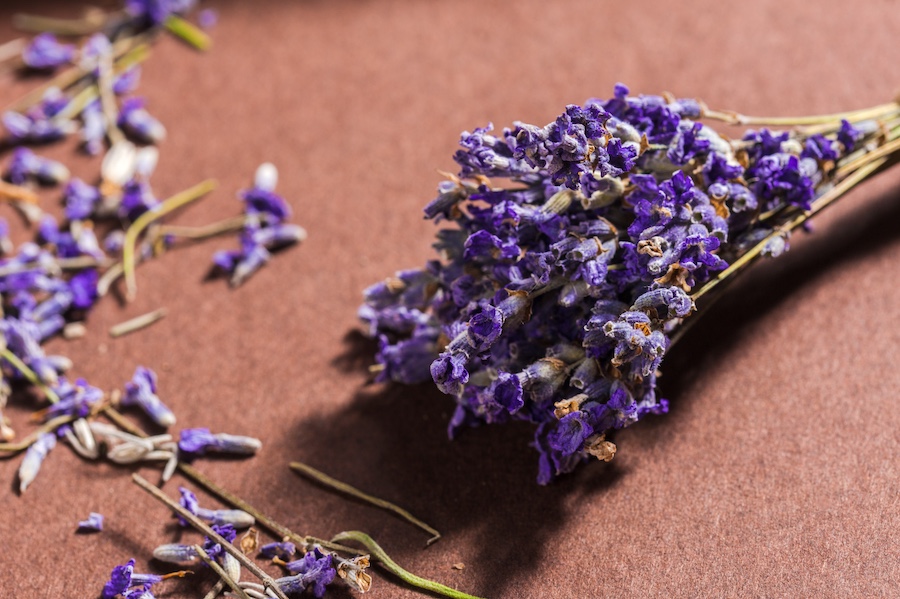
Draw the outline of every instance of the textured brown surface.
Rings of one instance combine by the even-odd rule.
[[[281,168],[281,190],[310,234],[307,243],[283,253],[240,290],[204,280],[212,251],[235,245],[229,238],[174,252],[138,270],[139,298],[127,307],[108,299],[90,316],[88,337],[49,346],[75,360],[75,373],[108,390],[123,384],[139,363],[159,371],[161,394],[178,415],[178,424],[261,436],[265,447],[252,461],[200,461],[200,469],[293,529],[325,537],[345,529],[368,530],[403,566],[477,595],[498,598],[749,596],[891,597],[900,593],[898,479],[900,303],[896,282],[900,273],[900,178],[893,172],[863,187],[818,221],[814,236],[798,236],[785,259],[756,268],[700,321],[664,362],[663,393],[673,401],[671,414],[642,423],[616,437],[621,451],[611,465],[592,464],[546,488],[535,485],[536,459],[527,425],[473,429],[451,444],[444,433],[452,403],[433,388],[366,385],[372,346],[354,333],[361,289],[398,269],[419,265],[429,258],[434,227],[420,216],[452,154],[460,131],[487,123],[548,122],[567,104],[609,94],[620,79],[638,93],[674,92],[751,114],[832,112],[876,104],[894,96],[900,83],[898,2],[703,2],[677,12],[667,2],[322,1],[221,3],[213,50],[203,56],[168,38],[159,42],[144,70],[140,91],[169,130],[153,184],[162,197],[210,176],[221,182],[216,194],[177,216],[180,223],[200,224],[240,211],[232,193],[248,183],[257,164],[268,159]],[[61,444],[51,455],[34,485],[21,497],[12,491],[19,459],[0,461],[1,580],[4,596],[96,597],[113,565],[135,556],[140,570],[161,571],[147,560],[155,544],[197,537],[177,530],[164,509],[132,485],[127,469],[81,461]],[[298,458],[384,498],[395,500],[442,531],[445,538],[425,551],[422,533],[377,510],[337,497],[294,476],[285,465]],[[163,305],[170,315],[147,331],[112,341],[105,333],[110,325]],[[74,535],[75,524],[91,510],[107,515],[107,531],[93,536]],[[97,166],[65,146],[48,149],[87,177]],[[414,597],[411,590],[379,576],[370,597]],[[1,95],[3,106],[38,81],[16,83],[5,73]],[[186,582],[170,582],[160,597],[201,596]],[[27,404],[20,400],[10,410],[19,430],[26,430]],[[12,38],[9,5],[0,10],[0,40]],[[45,11],[64,15],[74,7],[46,5]]]

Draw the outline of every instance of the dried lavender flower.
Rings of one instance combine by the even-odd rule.
[[[29,485],[34,481],[40,469],[42,463],[49,453],[56,446],[56,436],[50,433],[43,433],[37,439],[28,449],[20,465],[18,472],[20,493],[24,493]]]
[[[253,455],[261,446],[261,442],[257,439],[251,437],[234,435],[223,433],[212,434],[207,428],[194,428],[181,430],[178,446],[181,453],[188,457],[193,457],[203,455],[208,452],[241,455]]]
[[[267,559],[278,558],[285,561],[289,560],[296,554],[297,550],[296,546],[292,543],[288,541],[283,542],[275,542],[264,545],[259,550],[260,556]]]
[[[34,180],[40,183],[52,185],[61,183],[69,179],[69,170],[59,162],[39,156],[27,148],[17,148],[14,152],[10,163],[4,176],[9,181],[18,185]]]
[[[454,397],[457,407],[447,429],[452,438],[464,425],[522,420],[534,422],[541,485],[591,456],[609,461],[617,449],[607,436],[649,414],[666,413],[669,403],[657,395],[656,378],[674,332],[695,309],[694,300],[755,245],[766,239],[763,256],[785,252],[789,224],[835,184],[837,166],[864,140],[875,140],[868,126],[835,120],[819,133],[750,131],[740,141],[728,141],[699,120],[706,110],[695,100],[633,95],[620,83],[612,98],[568,106],[556,120],[542,127],[519,122],[495,135],[491,125],[463,133],[455,157],[461,172],[438,185],[438,197],[425,207],[425,217],[454,225],[440,231],[434,246],[442,259],[428,262],[424,268],[403,271],[366,289],[359,315],[380,345],[376,356],[378,379],[414,383],[431,378],[441,391]]]
[[[195,494],[191,491],[183,487],[178,487],[181,494],[180,504],[193,514],[211,524],[222,526],[229,525],[236,529],[241,529],[251,527],[255,522],[254,517],[245,511],[237,509],[226,509],[212,510],[200,507],[199,502]],[[182,526],[187,526],[189,523],[179,516],[179,520]]]
[[[77,532],[99,532],[103,530],[103,525],[104,519],[103,515],[95,512],[91,512],[86,520],[79,522]]]
[[[120,128],[136,140],[142,143],[155,144],[160,142],[164,139],[166,134],[165,127],[144,108],[145,103],[142,98],[135,97],[124,100],[119,114],[117,123]]]
[[[75,46],[60,43],[55,36],[49,33],[43,33],[38,35],[23,49],[22,58],[25,65],[33,69],[42,70],[50,70],[71,62],[75,55]]]
[[[125,392],[121,399],[121,404],[127,406],[138,406],[157,424],[166,428],[175,424],[176,420],[174,413],[163,403],[157,395],[157,377],[154,371],[142,366],[138,366],[135,371],[132,380],[125,384]]]
[[[294,575],[275,579],[278,585],[287,595],[300,594],[308,590],[317,598],[324,597],[327,585],[333,581],[336,575],[336,571],[332,564],[332,555],[323,553],[319,548],[315,547],[300,559],[285,565]]]

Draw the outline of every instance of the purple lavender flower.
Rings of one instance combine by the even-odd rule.
[[[285,541],[286,542],[274,542],[261,546],[259,552],[261,557],[268,559],[274,558],[276,557],[285,561],[289,560],[296,554],[297,550],[296,546],[293,543]]]
[[[116,566],[112,570],[110,578],[105,584],[101,594],[102,599],[114,599],[120,595],[124,597],[145,597],[144,593],[149,592],[152,586],[162,581],[163,577],[159,575],[134,573],[135,559],[131,558],[125,564]]]
[[[165,138],[166,132],[164,126],[156,119],[149,114],[144,107],[145,101],[141,98],[134,97],[123,101],[117,123],[120,128],[139,142],[151,144],[157,144]]]
[[[133,18],[147,26],[153,26],[162,25],[170,15],[184,13],[190,10],[196,4],[196,0],[126,0],[125,5],[125,9]]]
[[[70,220],[78,220],[89,219],[100,200],[101,196],[99,191],[96,187],[86,184],[80,178],[75,177],[70,180],[64,191],[65,215]]]
[[[461,173],[438,185],[438,197],[425,207],[426,218],[451,221],[457,228],[440,230],[434,246],[442,258],[367,288],[359,315],[378,344],[375,370],[380,381],[422,382],[429,374],[439,389],[455,399],[456,408],[447,430],[452,437],[462,426],[522,419],[536,424],[534,447],[539,451],[539,483],[544,484],[591,456],[608,462],[616,448],[606,436],[651,414],[666,413],[669,403],[657,395],[656,378],[675,331],[694,310],[694,294],[754,245],[767,239],[762,255],[776,255],[787,248],[786,237],[773,234],[791,214],[810,209],[849,150],[871,135],[842,122],[821,133],[753,131],[731,143],[700,121],[704,108],[696,101],[657,96],[631,96],[626,86],[616,85],[613,98],[567,106],[563,114],[543,127],[522,123],[496,134],[491,126],[463,133],[455,158]],[[509,186],[487,180],[490,176],[510,180]]]
[[[58,162],[38,156],[26,148],[18,148],[14,151],[12,159],[7,168],[5,178],[11,182],[20,185],[32,179],[45,184],[55,184],[63,182],[69,178],[69,171],[65,166]]]
[[[55,36],[49,33],[43,33],[36,36],[22,52],[22,58],[25,65],[33,69],[44,70],[50,70],[71,62],[75,55],[75,46],[59,43]]]
[[[72,307],[78,310],[88,310],[93,306],[98,297],[97,285],[99,278],[96,268],[89,268],[77,272],[69,279],[68,284],[69,290],[72,295]]]
[[[125,392],[121,399],[122,406],[138,406],[157,424],[166,428],[175,424],[176,419],[173,413],[160,399],[157,395],[157,376],[153,370],[138,365],[131,381],[125,383]]]
[[[212,434],[207,428],[195,428],[181,430],[178,446],[180,451],[188,457],[194,457],[206,454],[208,452],[241,455],[253,455],[261,446],[261,442],[255,438],[222,433]]]
[[[179,490],[181,494],[180,502],[182,506],[194,515],[215,525],[220,526],[231,526],[238,529],[247,528],[255,523],[254,517],[242,510],[232,509],[212,510],[201,507],[195,494],[184,487],[180,487]],[[179,520],[182,526],[187,526],[188,522],[179,516]]]
[[[56,446],[56,436],[50,433],[42,433],[35,442],[31,444],[26,452],[18,470],[19,482],[19,492],[24,493],[29,485],[34,481],[40,469],[42,463],[49,453]]]
[[[153,194],[149,184],[143,178],[137,179],[130,179],[123,187],[121,203],[119,208],[119,212],[121,217],[132,222],[144,213],[152,210],[159,206],[160,202]]]
[[[136,90],[140,81],[141,71],[140,66],[134,66],[129,68],[116,77],[113,83],[113,92],[120,96],[132,93]]]
[[[317,547],[308,552],[300,559],[289,563],[286,567],[294,575],[276,579],[276,583],[282,591],[289,595],[300,594],[308,590],[317,598],[324,597],[327,585],[333,581],[336,575],[336,571],[332,564],[332,556],[328,554],[323,554]]]
[[[211,559],[216,559],[225,553],[224,549],[219,543],[206,536],[203,547]],[[213,524],[211,527],[213,531],[223,537],[228,543],[232,543],[236,537],[236,532],[233,526],[229,525],[219,525]]]
[[[104,519],[103,515],[95,512],[91,512],[86,520],[79,522],[77,531],[85,533],[88,532],[99,532],[103,530],[103,525]]]
[[[54,387],[54,391],[61,400],[47,408],[45,414],[45,420],[49,420],[58,416],[65,415],[81,418],[87,417],[95,405],[104,398],[102,390],[92,386],[83,378],[78,378],[73,385],[64,377],[60,377],[58,384]]]
[[[93,156],[97,155],[102,151],[107,130],[106,120],[103,114],[99,99],[88,103],[82,111],[81,116],[82,121],[81,134],[84,149],[88,154]]]

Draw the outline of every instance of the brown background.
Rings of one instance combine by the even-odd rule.
[[[472,429],[451,444],[444,433],[452,403],[430,386],[406,387],[366,384],[373,346],[359,337],[355,311],[366,285],[430,258],[434,226],[420,215],[440,179],[435,169],[451,170],[459,132],[492,121],[500,128],[517,119],[544,125],[569,104],[609,94],[618,80],[639,94],[669,91],[751,114],[807,114],[859,108],[892,99],[900,87],[899,14],[897,1],[849,2],[668,3],[501,1],[322,0],[290,2],[222,2],[212,51],[200,55],[172,39],[162,39],[144,68],[140,92],[169,131],[152,184],[161,198],[209,176],[220,180],[219,191],[176,217],[179,223],[200,224],[240,212],[233,192],[248,184],[258,163],[271,160],[281,169],[281,190],[310,234],[307,243],[283,253],[238,291],[205,279],[212,251],[236,246],[233,238],[182,249],[138,269],[139,297],[127,307],[108,297],[89,318],[87,338],[48,345],[76,361],[75,372],[105,390],[121,386],[139,363],[158,370],[161,395],[178,415],[178,424],[260,436],[265,446],[252,461],[200,461],[200,469],[296,531],[325,537],[346,529],[365,529],[411,571],[490,598],[897,596],[900,592],[898,466],[900,307],[900,177],[896,171],[862,187],[818,221],[814,235],[798,235],[785,259],[756,268],[713,307],[665,361],[662,390],[673,401],[671,414],[641,423],[617,436],[620,452],[611,465],[592,464],[546,488],[535,485],[536,459],[527,425]],[[180,537],[166,510],[130,483],[129,469],[82,461],[61,444],[24,497],[12,492],[19,459],[0,461],[0,577],[4,597],[97,597],[112,566],[134,555],[140,570],[162,571],[147,561],[154,546]],[[423,533],[377,510],[333,495],[294,476],[285,465],[298,458],[407,508],[442,531],[445,538],[425,551]],[[164,305],[171,313],[145,332],[112,341],[105,333],[110,325]],[[96,172],[97,161],[76,157],[71,144],[48,149],[85,178]],[[97,536],[74,535],[75,524],[91,510],[107,515],[107,529]],[[378,577],[372,599],[416,596],[394,580]],[[16,82],[5,73],[0,98],[7,104],[39,81]],[[34,3],[21,2],[0,8],[0,40],[11,39],[10,14]],[[158,595],[169,598],[201,596],[188,582],[171,582]],[[20,431],[26,431],[27,403],[19,399],[10,411]],[[74,5],[37,5],[44,13],[73,15]],[[45,194],[48,208],[60,196]]]

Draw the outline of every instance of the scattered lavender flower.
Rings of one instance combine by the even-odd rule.
[[[112,570],[110,578],[105,585],[101,595],[102,599],[114,599],[120,595],[127,599],[145,597],[144,593],[149,592],[152,587],[163,580],[162,576],[150,574],[134,574],[135,559],[131,558],[125,564],[116,566]]]
[[[203,548],[207,553],[211,559],[216,559],[226,553],[220,544],[207,536],[204,541]],[[225,539],[228,543],[232,543],[236,537],[236,532],[233,526],[229,525],[214,525],[211,526],[212,530]]]
[[[22,58],[25,65],[33,69],[42,70],[50,70],[71,62],[75,56],[75,46],[60,43],[52,33],[41,33],[35,37],[22,53]]]
[[[306,232],[302,227],[282,222],[291,216],[290,207],[284,199],[274,192],[278,176],[277,169],[270,163],[264,163],[257,168],[253,187],[240,193],[239,197],[243,200],[246,223],[241,235],[241,249],[215,252],[212,263],[221,271],[230,274],[230,285],[237,287],[269,261],[272,250],[305,240]]]
[[[299,595],[308,590],[317,598],[323,597],[326,591],[326,586],[332,582],[336,575],[336,571],[332,564],[332,554],[323,554],[318,548],[314,548],[300,559],[290,563],[286,566],[294,575],[275,579],[280,589],[289,595],[295,594]]]
[[[28,449],[21,463],[18,471],[19,481],[19,489],[20,493],[24,493],[28,487],[35,479],[40,469],[42,463],[49,453],[56,446],[56,436],[50,433],[43,433],[38,438]]]
[[[66,181],[69,177],[69,170],[59,162],[38,156],[28,149],[19,147],[15,151],[5,174],[5,178],[14,184],[21,185],[32,179],[45,184],[56,184]]]
[[[296,554],[297,550],[296,546],[293,543],[285,541],[286,542],[275,542],[264,545],[259,550],[260,556],[267,559],[276,558],[286,561],[291,559]]]
[[[211,434],[208,428],[194,428],[181,430],[180,439],[178,445],[180,451],[184,456],[189,458],[203,455],[208,452],[241,455],[253,455],[261,446],[261,442],[257,439],[250,437],[234,435],[223,433]]]
[[[740,142],[728,142],[696,119],[703,113],[697,101],[631,95],[619,84],[612,99],[569,106],[555,121],[543,127],[520,123],[494,136],[491,125],[463,133],[455,158],[461,174],[440,184],[437,198],[425,207],[425,217],[457,226],[439,231],[435,248],[442,257],[367,288],[359,315],[380,345],[376,356],[378,379],[415,383],[431,378],[441,391],[454,397],[458,405],[447,430],[452,438],[464,425],[526,420],[536,424],[534,446],[539,452],[538,482],[544,484],[591,456],[608,462],[616,452],[607,435],[648,415],[666,413],[669,402],[657,396],[656,379],[673,332],[694,309],[692,294],[774,229],[756,220],[761,212],[779,215],[808,209],[829,182],[836,164],[864,135],[845,121],[832,132],[803,138],[801,134],[751,130]],[[786,237],[774,237],[763,254],[775,256],[787,249]],[[495,186],[489,178],[511,180],[511,186]]]
[[[104,518],[102,514],[91,512],[86,520],[79,522],[77,532],[101,532],[103,529]]]
[[[142,366],[138,366],[135,371],[132,380],[125,384],[125,392],[121,399],[121,404],[125,406],[138,406],[157,424],[166,428],[175,424],[176,419],[174,414],[160,399],[157,395],[157,377],[154,371]]]
[[[163,140],[166,134],[165,127],[144,108],[144,99],[135,97],[124,100],[118,118],[118,126],[129,135],[141,143],[156,144]]]
[[[198,499],[194,493],[184,487],[178,487],[181,494],[180,503],[184,508],[194,515],[212,524],[220,526],[229,525],[236,529],[241,529],[251,527],[255,522],[254,517],[243,510],[235,509],[228,509],[212,510],[200,507]],[[179,521],[182,526],[187,526],[188,522],[179,516]]]

